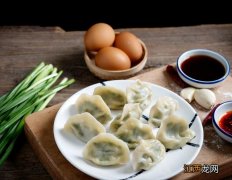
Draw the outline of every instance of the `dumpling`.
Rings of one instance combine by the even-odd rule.
[[[117,109],[122,109],[124,105],[125,105],[127,101],[126,94],[125,92],[121,90],[111,86],[99,86],[94,89],[94,95],[100,95],[108,106],[109,108],[114,110]]]
[[[83,153],[83,155],[85,159],[89,160],[98,165],[105,166],[113,165],[124,164],[128,163],[130,158],[130,152],[128,147],[127,144],[113,135],[109,133],[102,133],[94,137],[88,142],[84,148]]]
[[[115,134],[117,137],[121,139],[129,145],[127,146],[131,149],[134,149],[138,145],[140,140],[145,139],[153,139],[155,138],[153,133],[152,128],[150,125],[142,123],[142,122],[137,119],[133,118],[129,118],[117,131]]]
[[[106,132],[105,127],[93,117],[90,113],[86,112],[84,113],[75,115],[70,117],[66,123],[65,124],[64,129],[66,132],[70,132],[74,134],[81,140],[84,142],[88,142],[91,138],[99,134],[99,133],[103,133]]]
[[[160,127],[161,121],[166,118],[170,115],[174,113],[178,108],[178,102],[172,98],[167,96],[163,96],[158,99],[155,105],[153,105],[150,111],[149,118],[148,122],[155,127]]]
[[[158,163],[162,160],[163,160],[166,154],[166,151],[164,146],[160,141],[153,139],[151,140],[141,140],[140,144],[139,144],[133,152],[132,155],[132,165],[134,170],[148,170],[152,167]]]
[[[188,124],[186,120],[178,116],[173,114],[162,121],[161,125],[157,133],[157,134],[156,138],[163,143],[166,148],[169,149],[176,149],[182,147],[188,142],[195,136],[195,132],[190,129],[189,130]]]
[[[126,89],[127,97],[127,102],[130,103],[138,103],[140,104],[140,108],[143,110],[149,105],[152,99],[153,95],[153,93],[151,89],[148,84],[149,83],[142,82],[139,80],[137,80],[136,83],[133,84]]]
[[[77,100],[76,103],[77,113],[89,112],[92,115],[100,122],[103,124],[105,124],[112,119],[111,114],[111,112],[109,108],[103,100],[101,96],[97,95],[95,95],[81,94]]]
[[[120,114],[117,116],[115,118],[111,123],[110,126],[110,131],[113,133],[115,133],[122,124],[128,119],[134,117],[132,118],[140,119],[142,112],[138,103],[134,104],[125,104],[124,108],[123,109],[122,114]]]

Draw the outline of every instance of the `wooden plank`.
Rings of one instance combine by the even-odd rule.
[[[52,129],[55,116],[60,106],[61,105],[56,105],[44,111],[33,114],[29,116],[26,120],[26,124],[25,128],[26,134],[32,146],[39,158],[53,178],[64,179],[76,178],[81,177],[91,179],[89,176],[85,175],[81,172],[73,167],[63,156],[59,151],[55,143]],[[176,176],[174,179],[200,178],[213,177],[222,178],[232,174],[232,171],[227,170],[232,168],[232,148],[231,144],[226,142],[219,137],[216,133],[212,126],[206,126],[204,130],[205,136],[204,140],[204,144],[197,158],[193,163],[198,164],[218,164],[220,173],[216,174],[214,173],[210,174],[202,173],[182,173]],[[138,79],[154,83],[160,85],[173,91],[178,94],[181,88],[176,84],[174,83],[166,72],[164,67],[162,67],[143,74],[141,74],[131,79]],[[227,100],[232,98],[224,95],[226,93],[232,88],[232,78],[228,77],[226,81],[220,87],[213,89],[217,97],[217,103]],[[202,120],[208,112],[200,107],[193,103],[193,106],[197,111]],[[64,168],[67,171],[63,171]]]
[[[0,33],[5,32],[9,33],[9,32],[13,33],[14,31],[14,33],[19,32],[50,32],[48,31],[53,32],[66,32],[60,27],[50,27],[34,26],[0,26]]]
[[[53,130],[53,124],[55,116],[61,104],[59,104],[49,108],[44,111],[39,112],[32,116],[32,115],[28,117],[30,122],[25,125],[25,131],[29,141],[31,144],[33,149],[47,170],[49,172],[53,179],[89,179],[93,179],[81,172],[76,170],[60,153],[55,143],[52,128]],[[34,125],[37,124],[36,126]]]
[[[0,56],[1,60],[0,65],[0,83],[1,85],[0,94],[6,92],[19,82],[26,74],[40,62],[44,61],[47,63],[51,63],[64,70],[64,76],[73,77],[77,78],[77,82],[71,89],[72,93],[79,88],[95,83],[98,79],[89,72],[84,62],[83,55],[84,46],[83,45],[83,38],[84,32],[78,32],[25,32],[0,32]],[[232,24],[227,25],[209,25],[188,27],[170,28],[156,28],[120,29],[117,31],[122,31],[126,30],[134,33],[145,42],[148,49],[148,61],[145,68],[141,73],[148,71],[150,68],[159,67],[163,65],[173,63],[180,54],[186,50],[194,48],[206,48],[217,51],[222,54],[230,60],[232,56],[231,46],[232,30]],[[60,93],[55,97],[64,99]]]

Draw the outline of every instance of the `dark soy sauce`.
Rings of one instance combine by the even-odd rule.
[[[194,79],[205,81],[211,81],[216,80],[224,76],[225,72],[225,69],[223,65],[215,59],[211,57],[203,55],[195,55],[197,56],[192,56],[190,57],[181,64],[181,68],[184,73],[190,77]]]

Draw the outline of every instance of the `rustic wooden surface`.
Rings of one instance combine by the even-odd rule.
[[[53,132],[52,130],[56,114],[60,107],[60,104],[48,108],[43,111],[38,112],[31,115],[26,118],[25,128],[25,132],[30,143],[34,151],[53,178],[56,179],[90,179],[94,179],[73,167],[64,157],[59,150],[55,142]],[[220,173],[213,173],[209,174],[196,172],[197,173],[180,173],[172,179],[181,179],[196,178],[200,179],[211,178],[211,177],[219,179],[223,178],[227,176],[232,175],[232,145],[229,143],[221,139],[214,130],[213,126],[209,124],[209,125],[204,127],[204,140],[203,145],[200,152],[192,164],[218,164]],[[166,71],[166,67],[164,66],[136,76],[132,79],[139,79],[143,81],[151,82],[171,90],[179,94],[181,89],[170,77]],[[213,89],[216,95],[217,99],[217,104],[227,100],[231,100],[232,98],[224,95],[231,92],[232,86],[232,78],[228,77],[221,86]],[[203,119],[207,114],[209,112],[193,102],[192,105],[199,115],[200,119]]]
[[[50,106],[64,101],[72,94],[82,88],[100,81],[88,71],[83,59],[83,31],[66,32],[59,28],[23,27],[0,27],[0,96],[8,91],[24,78],[38,63],[42,61],[53,64],[59,68],[64,70],[64,76],[76,78],[76,83],[70,87],[57,94],[50,104]],[[232,24],[225,24],[223,25],[205,25],[188,27],[168,28],[156,28],[122,29],[117,31],[127,30],[137,35],[146,45],[148,49],[148,61],[145,68],[141,73],[152,69],[158,67],[175,62],[177,57],[184,51],[195,48],[207,48],[218,52],[224,55],[232,65]],[[24,135],[22,135],[18,143],[10,157],[2,168],[0,169],[1,179],[18,179],[22,178],[35,179],[51,179],[34,154]]]

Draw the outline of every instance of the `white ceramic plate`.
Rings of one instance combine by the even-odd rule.
[[[135,172],[132,168],[132,164],[129,162],[128,164],[120,166],[112,166],[108,167],[98,166],[90,162],[83,159],[82,152],[85,144],[79,140],[73,135],[65,132],[63,130],[64,125],[68,118],[76,113],[75,102],[79,96],[83,93],[92,94],[94,90],[97,86],[103,86],[99,83],[90,86],[79,91],[70,97],[62,106],[59,110],[56,116],[54,123],[54,133],[55,141],[59,149],[63,155],[73,166],[87,174],[98,179],[111,179],[109,180],[118,179],[167,179],[183,171],[184,164],[189,164],[195,159],[199,152],[202,146],[203,140],[203,130],[201,122],[198,116],[194,120],[190,128],[196,132],[196,136],[191,142],[191,143],[199,145],[199,147],[195,147],[191,145],[185,145],[182,149],[172,150],[168,151],[164,160],[149,170],[141,172]],[[183,99],[179,96],[169,90],[157,85],[149,83],[152,90],[153,90],[154,94],[153,102],[151,104],[143,113],[143,115],[149,116],[149,111],[151,107],[155,102],[159,96],[169,96],[175,99],[179,102],[179,108],[176,114],[181,116],[185,118],[190,123],[196,113],[194,109]],[[108,86],[113,86],[124,90],[133,83],[136,81],[132,80],[115,80],[113,81],[109,81],[103,82]],[[112,111],[113,117],[120,112],[118,111]],[[154,132],[157,132],[157,129],[154,129]]]

